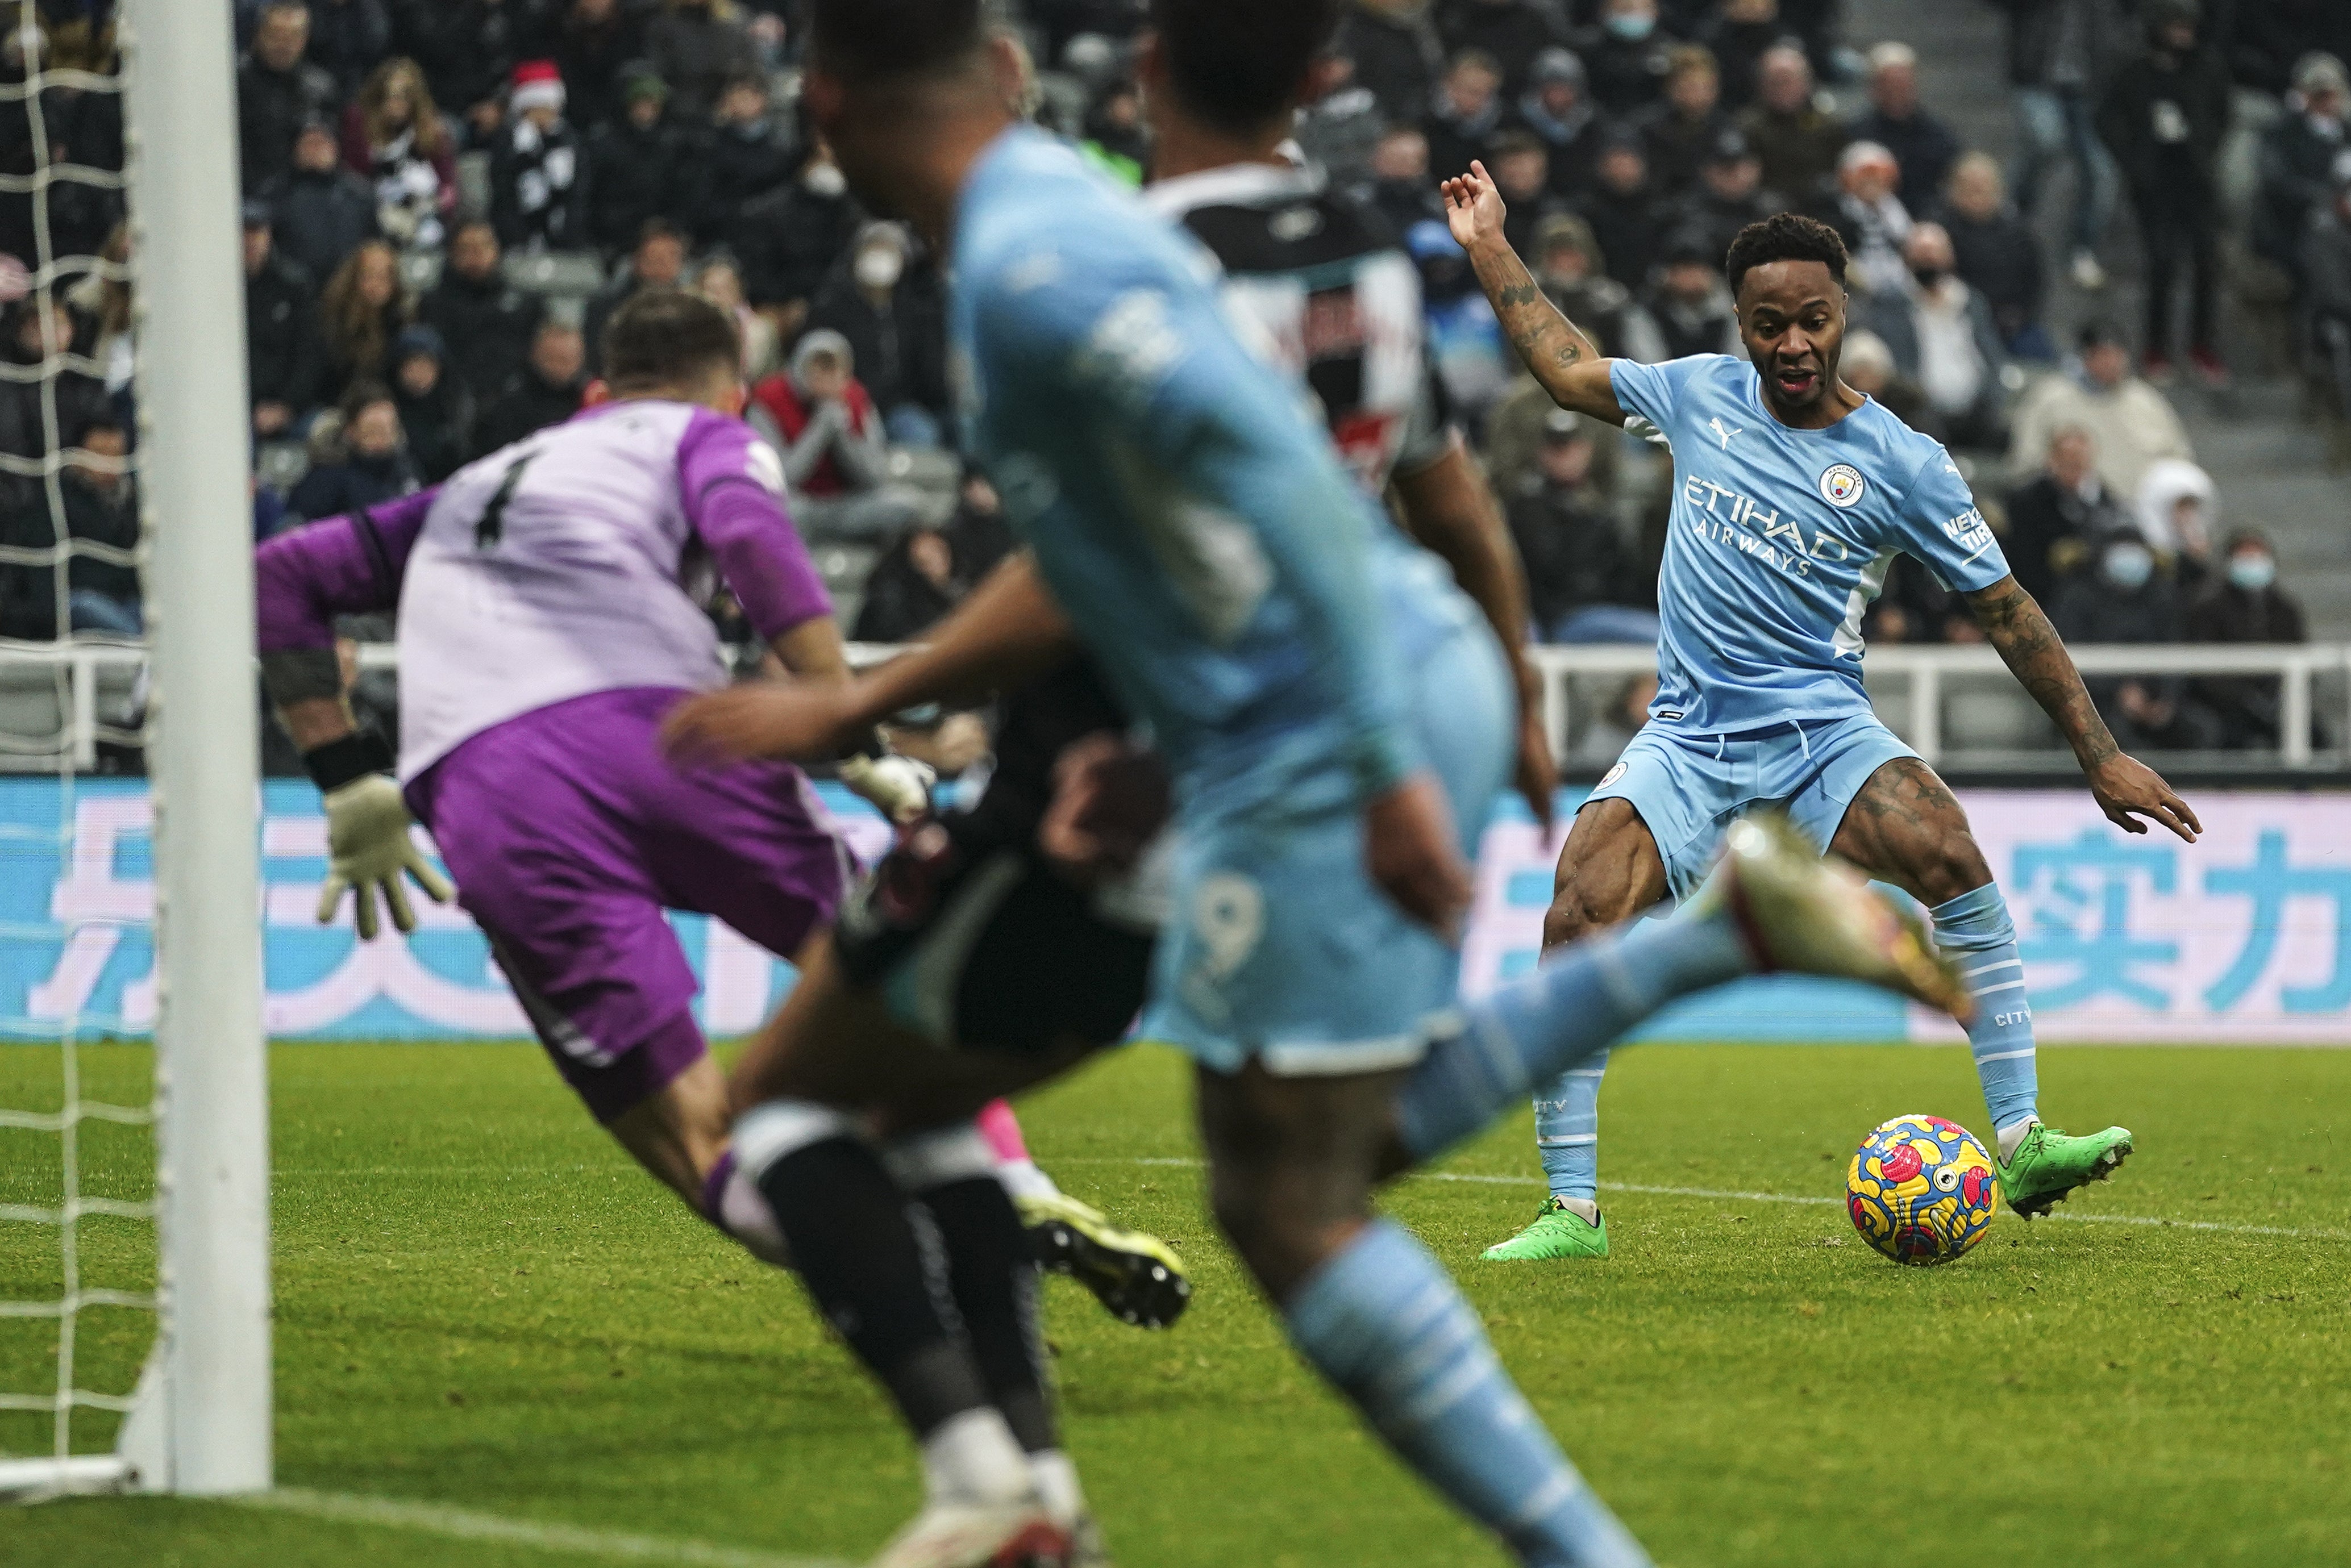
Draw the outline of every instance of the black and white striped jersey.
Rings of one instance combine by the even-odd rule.
[[[1444,397],[1428,356],[1418,273],[1379,214],[1331,192],[1320,169],[1241,163],[1175,178],[1149,187],[1144,195],[1158,212],[1182,223],[1221,263],[1223,302],[1244,338],[1311,392],[1341,452],[1372,493],[1380,493],[1394,472],[1412,472],[1443,456],[1454,440]]]

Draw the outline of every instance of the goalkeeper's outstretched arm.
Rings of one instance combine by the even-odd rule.
[[[1552,304],[1512,248],[1502,229],[1507,208],[1481,161],[1473,161],[1470,172],[1442,182],[1449,230],[1465,251],[1509,340],[1526,366],[1559,406],[1622,427],[1627,416],[1614,395],[1609,363],[1591,339]]]
[[[265,542],[256,558],[256,633],[265,688],[324,799],[329,826],[329,872],[321,892],[319,921],[330,923],[347,888],[353,894],[355,924],[363,940],[379,934],[376,898],[380,894],[400,931],[413,930],[417,921],[402,877],[411,878],[437,902],[448,902],[454,889],[412,840],[412,820],[392,776],[393,759],[381,735],[359,729],[349,706],[333,621],[340,615],[385,612],[396,607],[405,565],[437,492],[428,490],[382,506],[309,524]]]

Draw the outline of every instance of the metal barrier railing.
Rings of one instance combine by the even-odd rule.
[[[99,742],[138,745],[145,651],[138,645],[87,639],[62,645],[0,645],[0,771],[45,770],[69,757],[77,769],[95,767]],[[2351,643],[2083,646],[2070,651],[2088,677],[2230,676],[2273,677],[2280,681],[2277,764],[2297,772],[2351,769],[2351,756],[2313,744],[2321,682],[2338,683],[2327,719],[2340,722],[2339,745],[2351,746]],[[1945,708],[1954,682],[2008,679],[1998,653],[1989,646],[1888,645],[1871,649],[1865,665],[1872,695],[1883,711],[1900,706],[1890,722],[1930,763],[1965,758],[1970,751],[1948,743]],[[1539,646],[1531,654],[1545,682],[1545,720],[1555,751],[1564,753],[1578,717],[1575,684],[1579,680],[1625,678],[1655,670],[1655,649],[1644,644]],[[358,651],[362,672],[396,670],[393,646],[370,643]],[[854,644],[850,651],[854,663],[874,663],[895,650],[884,645]]]

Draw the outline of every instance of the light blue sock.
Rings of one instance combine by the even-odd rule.
[[[1970,1032],[1970,1047],[1996,1135],[2037,1117],[2037,1076],[2032,1016],[2011,920],[1997,884],[1987,884],[1930,909],[1938,947],[1952,956],[1979,1007]]]
[[[1288,1332],[1303,1355],[1351,1399],[1393,1449],[1458,1508],[1496,1532],[1529,1568],[1646,1568],[1651,1559],[1585,1484],[1499,1364],[1477,1315],[1435,1259],[1404,1230],[1384,1220],[1374,1221],[1308,1280],[1287,1307]]]
[[[1637,919],[1569,946],[1535,971],[1465,1010],[1460,1032],[1436,1042],[1397,1093],[1397,1120],[1403,1140],[1417,1159],[1426,1160],[1481,1130],[1506,1106],[1604,1048],[1673,1000],[1749,973],[1750,963],[1728,914],[1685,912],[1663,920]]]
[[[1553,1196],[1596,1204],[1598,1098],[1609,1052],[1604,1047],[1554,1079],[1534,1101],[1537,1148]]]

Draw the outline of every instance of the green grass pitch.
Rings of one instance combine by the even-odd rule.
[[[2119,1178],[2032,1228],[2004,1215],[1975,1254],[1940,1271],[1899,1270],[1866,1251],[1834,1203],[1851,1147],[1883,1116],[1922,1109],[1981,1123],[1973,1075],[1959,1049],[1652,1047],[1621,1055],[1603,1102],[1613,1260],[1582,1266],[1483,1266],[1476,1252],[1524,1220],[1539,1198],[1523,1114],[1448,1165],[1453,1179],[1408,1180],[1386,1200],[1465,1280],[1509,1365],[1584,1471],[1666,1564],[1858,1564],[1925,1551],[1936,1561],[2290,1564],[2351,1562],[2351,1052],[2156,1049],[2044,1051],[2043,1102],[2061,1126],[2131,1125],[2139,1151]],[[779,1564],[862,1559],[915,1504],[915,1468],[880,1401],[784,1279],[751,1265],[622,1162],[529,1047],[282,1046],[273,1054],[278,1476],[287,1488],[426,1502],[444,1525],[473,1516],[597,1533],[494,1542],[216,1503],[89,1499],[0,1514],[0,1563],[74,1565],[544,1564],[621,1560],[620,1534],[724,1550],[649,1547],[632,1560]],[[1166,1335],[1117,1327],[1074,1288],[1055,1284],[1050,1315],[1071,1442],[1124,1568],[1380,1568],[1501,1561],[1392,1464],[1303,1370],[1203,1220],[1178,1059],[1137,1049],[1031,1101],[1023,1113],[1039,1154],[1070,1189],[1180,1242],[1202,1285],[1190,1319]],[[124,1389],[151,1327],[141,1314],[89,1313],[76,1346],[83,1387]],[[59,1274],[54,1230],[0,1224],[0,1298],[53,1294]],[[143,1226],[94,1220],[83,1225],[85,1283],[141,1285],[150,1251]],[[0,1131],[0,1203],[56,1201],[56,1137]],[[80,1150],[88,1190],[144,1194],[145,1135],[91,1127]],[[54,1324],[0,1319],[0,1389],[49,1388]],[[57,1051],[0,1050],[0,1105],[55,1106]],[[88,1093],[143,1093],[143,1053],[85,1050]],[[45,1449],[47,1417],[5,1414],[0,1451]],[[83,1447],[104,1447],[108,1417],[82,1417]]]

